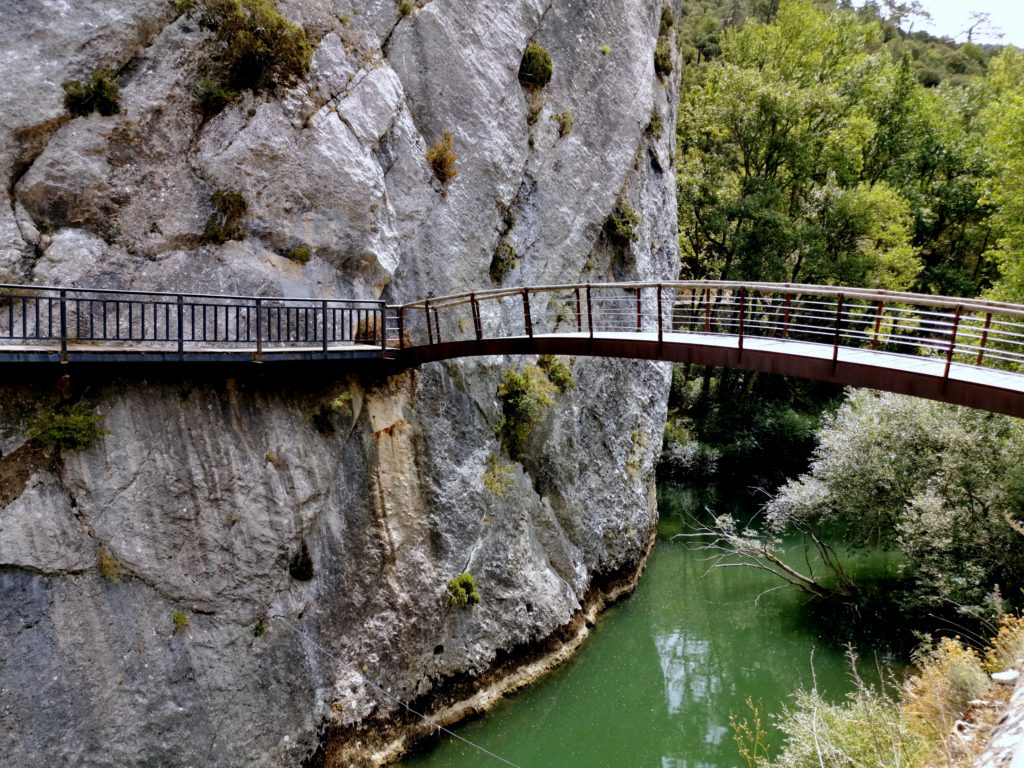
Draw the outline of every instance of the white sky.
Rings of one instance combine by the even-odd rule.
[[[923,24],[915,20],[914,29],[924,28],[933,34],[951,37],[958,41],[965,41],[966,31],[971,22],[971,13],[975,11],[989,13],[990,19],[989,30],[1002,32],[1003,36],[999,38],[989,34],[975,34],[974,41],[980,43],[990,42],[1008,44],[1024,47],[1024,0],[920,0],[922,6],[932,17],[931,21]]]

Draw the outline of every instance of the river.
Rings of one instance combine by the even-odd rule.
[[[539,682],[504,701],[484,717],[459,727],[457,733],[523,768],[732,768],[741,763],[730,726],[730,716],[748,717],[747,696],[759,703],[770,740],[779,743],[770,718],[781,711],[793,690],[814,684],[830,699],[840,699],[851,687],[849,667],[842,650],[822,642],[804,620],[799,607],[805,598],[790,589],[767,591],[779,584],[770,575],[747,568],[710,569],[705,555],[668,538],[677,525],[666,515],[646,572],[632,597],[605,612],[575,658]],[[445,735],[425,753],[401,762],[406,768],[486,768],[503,764]]]

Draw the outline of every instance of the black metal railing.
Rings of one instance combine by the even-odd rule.
[[[65,356],[69,350],[109,349],[176,352],[180,354],[217,350],[246,351],[258,356],[266,352],[294,349],[328,351],[342,347],[368,346],[386,351],[385,304],[379,301],[301,298],[229,296],[210,294],[167,293],[11,285],[0,285],[0,344],[15,344],[32,348],[57,349]]]

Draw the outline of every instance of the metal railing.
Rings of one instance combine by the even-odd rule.
[[[374,301],[76,289],[44,286],[0,285],[0,347],[59,351],[62,361],[78,351],[176,352],[181,359],[198,352],[247,353],[259,360],[265,352],[293,350],[313,354],[360,346],[381,356],[402,358],[402,351],[432,345],[557,334],[585,338],[625,334],[628,338],[695,343],[725,340],[741,350],[755,339],[814,343],[830,347],[834,363],[842,349],[865,349],[944,361],[946,378],[953,363],[1018,372],[1024,361],[1024,305],[864,289],[806,285],[701,281],[675,281],[559,285],[498,289],[431,298],[396,306]]]
[[[231,296],[212,294],[167,293],[0,284],[0,345],[17,345],[32,349],[59,350],[63,360],[71,350],[173,351],[184,357],[188,352],[250,352],[257,360],[266,352],[286,350],[317,350],[324,353],[340,347],[367,346],[386,349],[385,304],[379,301]]]
[[[1024,361],[1024,305],[878,290],[809,285],[702,281],[578,284],[492,290],[432,298],[396,307],[400,332],[397,346],[402,348],[443,343],[547,334],[575,334],[587,337],[612,334],[634,334],[680,341],[679,334],[733,338],[739,350],[753,338],[819,343],[831,347],[834,362],[844,347],[944,359],[946,377],[953,362],[1016,371]]]

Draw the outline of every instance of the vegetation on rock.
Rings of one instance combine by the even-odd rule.
[[[441,137],[430,147],[426,151],[426,159],[437,179],[444,185],[448,183],[458,175],[459,171],[455,166],[458,158],[452,148],[452,132],[444,130]]]
[[[518,255],[513,247],[508,241],[503,239],[498,245],[492,258],[489,270],[491,280],[496,284],[500,285],[511,270],[514,269],[518,262]]]
[[[641,218],[634,210],[627,205],[621,203],[606,221],[605,230],[609,239],[614,245],[625,248],[637,238],[636,228],[641,224]]]
[[[528,365],[521,369],[508,369],[498,386],[497,393],[501,408],[501,416],[495,428],[496,435],[510,457],[518,462],[525,456],[527,443],[544,410],[553,403],[554,386],[536,365]]]
[[[214,212],[208,219],[203,232],[203,240],[208,243],[221,244],[230,240],[240,239],[245,235],[242,224],[247,208],[247,204],[243,196],[239,192],[220,190],[215,190],[211,196],[211,202],[214,208]]]
[[[70,80],[63,83],[64,97],[64,106],[73,116],[86,116],[95,111],[104,117],[120,113],[120,90],[114,73],[101,69],[93,72],[87,81]]]
[[[103,417],[83,405],[76,405],[64,411],[39,413],[30,420],[27,434],[30,439],[41,446],[67,452],[79,451],[85,449],[98,437],[106,433],[102,426]]]
[[[476,587],[473,575],[468,572],[464,572],[448,581],[446,588],[450,605],[463,608],[479,604],[481,599]]]
[[[543,88],[549,83],[553,73],[553,63],[550,55],[544,47],[535,42],[530,42],[524,52],[518,74],[519,81],[525,86],[533,88]]]
[[[570,367],[554,355],[541,355],[538,359],[537,365],[544,373],[552,384],[559,392],[563,394],[575,388],[575,381]]]

